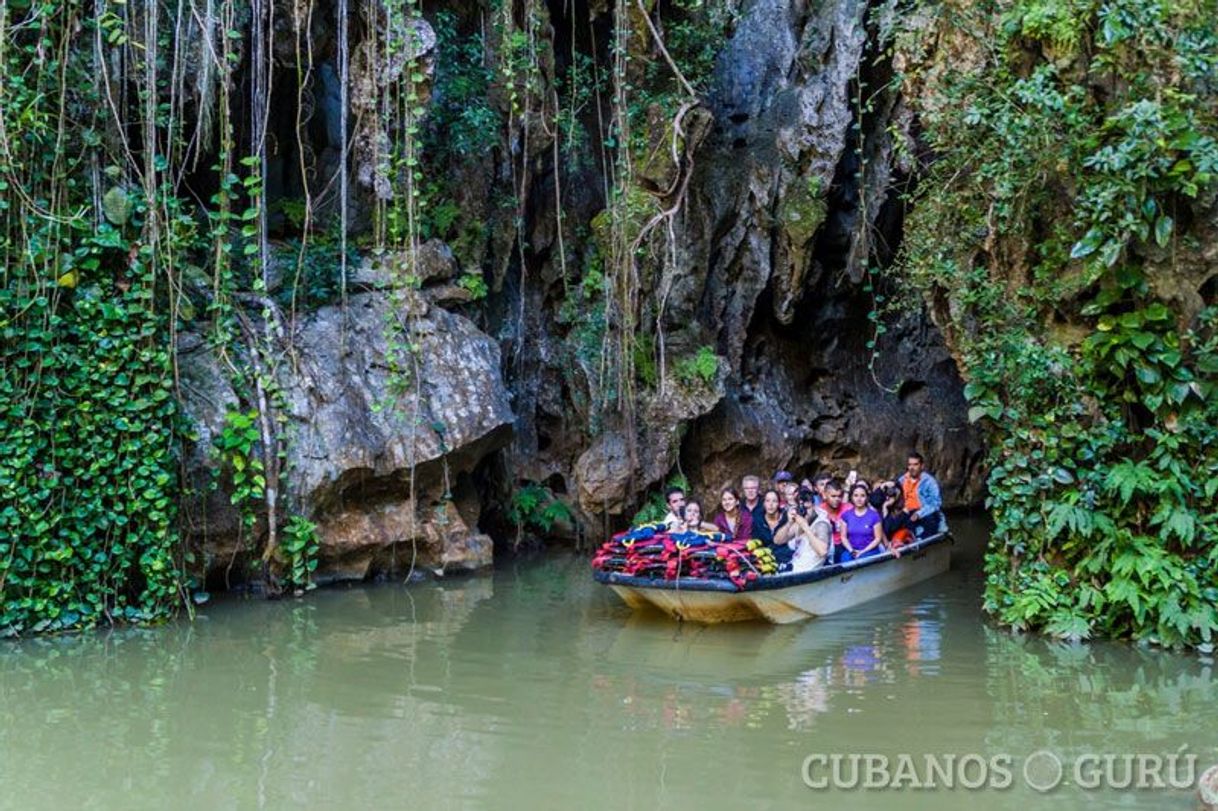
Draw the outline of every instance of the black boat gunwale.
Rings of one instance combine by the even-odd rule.
[[[902,547],[900,559],[890,551],[858,560],[818,567],[806,572],[763,576],[746,584],[743,589],[737,587],[730,580],[684,577],[672,579],[632,576],[617,572],[595,571],[594,577],[596,581],[604,584],[670,590],[716,592],[738,594],[787,588],[819,581],[840,575],[853,573],[868,567],[906,558],[916,559],[923,556],[928,548],[953,540],[949,529]]]

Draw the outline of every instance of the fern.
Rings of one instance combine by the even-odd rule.
[[[543,533],[549,533],[557,522],[573,522],[574,516],[569,506],[554,496],[550,489],[544,485],[536,482],[528,482],[514,492],[509,505],[508,516],[520,531],[528,526]]]
[[[1155,489],[1156,475],[1154,471],[1143,462],[1136,462],[1126,459],[1112,466],[1108,473],[1106,480],[1106,488],[1108,492],[1117,492],[1120,498],[1121,506],[1128,506],[1135,493],[1153,493]]]
[[[674,372],[679,381],[689,384],[703,383],[708,384],[713,381],[718,371],[720,359],[711,346],[703,345],[694,356],[682,359],[675,364]]]
[[[1084,616],[1074,613],[1067,609],[1063,609],[1054,612],[1045,626],[1045,632],[1052,636],[1073,641],[1079,641],[1089,639],[1092,634],[1092,623]]]

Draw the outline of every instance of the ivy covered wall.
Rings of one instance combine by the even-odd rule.
[[[894,39],[902,86],[916,105],[933,158],[920,182],[904,238],[902,263],[908,283],[927,298],[966,379],[971,419],[983,423],[991,439],[988,501],[997,525],[987,558],[986,608],[1004,623],[1070,638],[1130,637],[1172,645],[1209,645],[1218,626],[1218,317],[1214,304],[1218,231],[1218,35],[1215,2],[1016,0],[984,3],[934,2],[915,4]]]
[[[0,633],[48,631],[104,622],[154,620],[178,602],[181,553],[175,540],[176,416],[164,261],[195,224],[178,220],[175,211],[149,212],[167,202],[157,189],[159,168],[147,165],[146,195],[115,180],[122,170],[100,157],[128,134],[105,124],[107,96],[98,76],[92,36],[106,38],[112,18],[94,19],[92,3],[35,4],[17,1],[0,7],[0,302]]]

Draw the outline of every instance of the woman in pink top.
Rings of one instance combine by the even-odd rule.
[[[749,511],[741,509],[739,497],[736,491],[730,487],[724,489],[721,494],[721,508],[714,517],[713,521],[720,531],[737,541],[748,540],[752,535],[752,517]]]

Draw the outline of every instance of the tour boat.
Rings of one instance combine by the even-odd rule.
[[[595,580],[611,587],[632,608],[655,607],[675,619],[703,623],[715,623],[762,619],[778,624],[792,623],[834,613],[912,585],[943,573],[949,569],[952,537],[944,521],[938,533],[903,546],[899,557],[888,551],[859,560],[819,567],[806,572],[761,577],[740,588],[728,580],[684,577],[669,579],[633,576],[611,571],[594,571]]]

